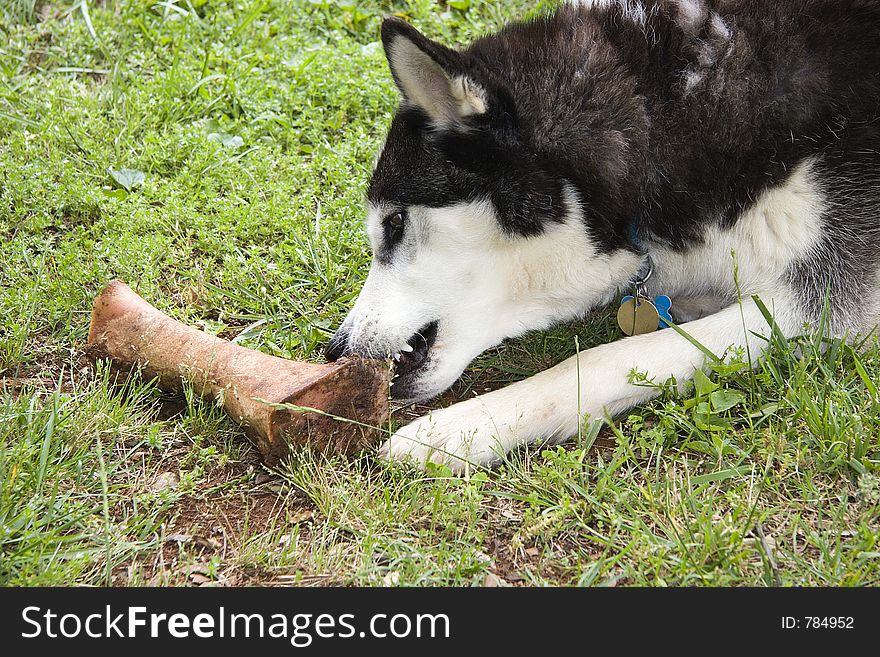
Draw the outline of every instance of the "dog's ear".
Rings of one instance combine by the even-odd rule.
[[[426,38],[413,27],[401,19],[392,17],[385,20],[382,26],[382,41],[392,74],[406,104],[419,108],[426,113],[433,123],[439,127],[450,127],[462,124],[470,116],[486,114],[489,102],[486,90],[469,75],[461,54]]]

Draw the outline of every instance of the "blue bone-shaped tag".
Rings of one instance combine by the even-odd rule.
[[[667,328],[673,322],[670,311],[672,306],[672,302],[670,297],[665,295],[660,295],[652,299],[644,299],[651,303],[657,310],[659,317],[658,329],[662,329]],[[628,301],[634,298],[631,294],[621,300],[621,306]]]

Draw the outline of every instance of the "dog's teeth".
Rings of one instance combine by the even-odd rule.
[[[414,349],[411,345],[407,344],[403,347],[402,346],[402,351],[408,353],[414,351]]]
[[[393,355],[393,359],[397,362],[399,362],[401,355],[400,353],[396,353]]]

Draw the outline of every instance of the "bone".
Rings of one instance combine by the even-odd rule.
[[[155,379],[163,390],[180,392],[187,381],[201,397],[219,401],[227,413],[244,428],[268,464],[274,465],[291,452],[306,447],[349,455],[370,447],[380,438],[389,415],[389,369],[385,362],[348,358],[329,364],[317,364],[283,359],[239,346],[173,320],[152,306],[121,281],[113,280],[94,301],[87,353],[92,360],[109,359],[114,370],[126,375],[138,372],[149,380]],[[322,411],[326,414],[278,408],[271,404],[288,404]],[[341,421],[339,416],[356,422]]]

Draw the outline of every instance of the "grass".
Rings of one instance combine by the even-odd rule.
[[[579,439],[561,447],[538,446],[514,454],[498,469],[455,479],[439,469],[426,474],[364,458],[348,460],[301,454],[279,470],[265,471],[242,433],[215,408],[192,399],[175,400],[142,382],[114,388],[106,371],[91,371],[83,357],[91,300],[109,279],[120,276],[171,316],[272,354],[320,361],[320,347],[356,297],[370,258],[360,226],[364,185],[397,99],[377,39],[381,16],[399,11],[432,36],[456,44],[535,10],[538,3],[317,1],[232,3],[209,0],[50,3],[8,0],[0,4],[0,366],[0,583],[7,585],[65,584],[656,585],[880,585],[880,348],[869,344],[861,351],[813,336],[786,342],[772,336],[771,357],[756,370],[714,366],[683,396],[668,394],[597,433],[587,426]],[[618,338],[608,311],[582,322],[508,343],[480,357],[446,401],[529,375],[586,347]],[[420,412],[402,408],[398,422]]]

